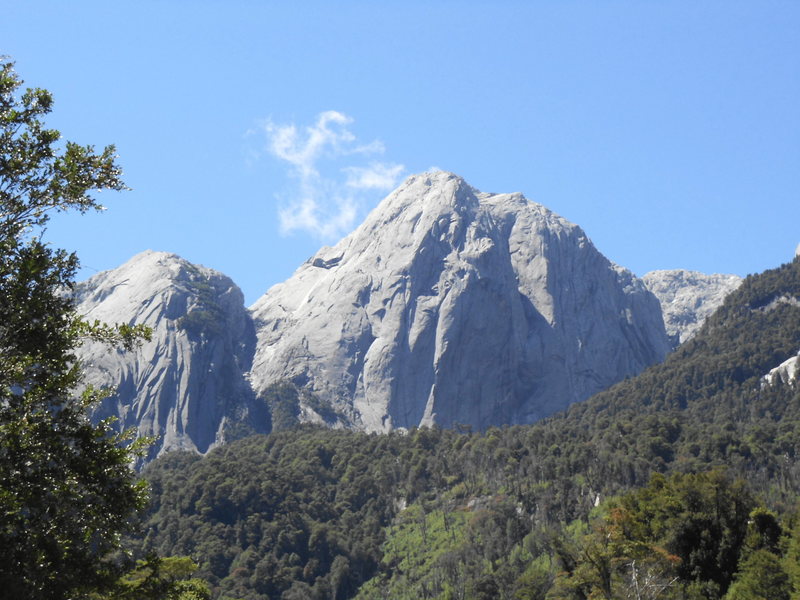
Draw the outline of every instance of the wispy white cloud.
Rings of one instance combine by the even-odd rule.
[[[393,188],[396,184],[404,169],[403,165],[372,162],[368,167],[347,167],[344,170],[347,175],[346,186],[358,189],[371,189],[384,190]]]
[[[300,128],[295,124],[277,124],[268,120],[263,126],[269,154],[288,165],[288,173],[293,181],[286,193],[280,196],[282,206],[279,210],[280,227],[283,234],[304,231],[326,240],[332,240],[353,228],[369,192],[387,191],[395,187],[404,171],[403,165],[373,160],[363,165],[371,156],[383,154],[386,148],[379,140],[362,143],[351,130],[353,118],[336,111],[327,111],[320,114],[312,125]]]

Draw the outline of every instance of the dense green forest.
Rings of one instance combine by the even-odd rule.
[[[174,452],[150,464],[142,475],[152,485],[152,505],[138,537],[130,542],[135,551],[192,557],[217,598],[578,598],[800,598],[797,502],[800,480],[796,457],[800,444],[800,385],[765,381],[764,374],[800,351],[800,258],[791,263],[745,280],[695,337],[660,364],[542,423],[482,431],[419,429],[385,436],[291,425],[298,392],[287,385],[276,388],[265,402],[284,430],[236,441],[202,457]]]

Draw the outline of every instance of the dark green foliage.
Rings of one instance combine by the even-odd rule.
[[[326,421],[327,423],[332,424],[339,418],[339,414],[335,410],[329,403],[310,393],[305,393],[303,397],[304,403]]]
[[[10,62],[0,58],[0,589],[5,598],[48,599],[71,598],[106,585],[115,575],[104,557],[119,546],[119,536],[145,500],[144,484],[136,481],[130,463],[134,454],[119,445],[126,440],[113,434],[109,423],[91,424],[86,413],[87,406],[101,395],[90,390],[81,397],[74,392],[81,375],[73,353],[84,336],[128,342],[139,332],[131,328],[116,329],[84,323],[75,313],[72,300],[65,292],[71,288],[77,264],[76,256],[47,246],[39,237],[51,211],[100,209],[89,193],[94,190],[123,188],[111,145],[98,155],[91,148],[69,143],[58,146],[59,132],[45,129],[41,118],[51,111],[52,99],[47,91],[34,89],[17,96],[21,84]]]
[[[215,311],[202,308],[194,308],[179,320],[179,327],[187,331],[192,337],[199,338],[204,335],[210,337],[222,334],[224,321],[220,315]]]
[[[305,428],[264,437],[255,436],[221,448],[202,460],[176,453],[150,465],[144,473],[153,486],[153,513],[146,526],[146,543],[161,553],[183,553],[198,558],[202,573],[221,593],[242,598],[276,597],[302,581],[313,597],[348,597],[375,572],[383,530],[394,514],[394,497],[400,483],[397,446],[398,436],[374,436]]]
[[[742,481],[730,481],[722,471],[697,474],[676,474],[669,479],[656,475],[646,487],[625,497],[621,503],[627,515],[626,526],[635,531],[635,537],[648,542],[657,543],[681,560],[676,571],[683,581],[710,583],[722,593],[726,591],[738,566],[739,556],[743,547],[750,517],[755,505],[751,492]]]
[[[800,349],[800,307],[790,299],[800,297],[800,260],[758,276],[749,277],[694,339],[658,366],[538,425],[490,429],[481,435],[427,428],[383,437],[296,426],[303,393],[288,384],[276,386],[266,398],[277,434],[248,439],[217,450],[204,459],[174,455],[153,463],[145,475],[153,484],[155,502],[144,544],[166,554],[188,554],[198,561],[220,597],[263,598],[375,598],[576,598],[585,597],[593,585],[610,596],[650,577],[661,598],[720,598],[729,589],[734,598],[768,588],[783,596],[787,576],[792,585],[800,583],[797,542],[785,543],[781,526],[797,505],[800,476],[795,458],[800,448],[800,386],[764,383],[761,376]],[[599,501],[622,494],[619,501],[601,504],[606,516],[590,517]],[[765,569],[777,559],[784,571]],[[557,577],[559,570],[575,577]]]
[[[748,556],[743,562],[735,580],[724,600],[790,600],[792,592],[792,586],[779,556],[767,550],[757,550]]]
[[[178,327],[186,331],[192,339],[199,340],[204,337],[210,339],[222,335],[226,321],[224,309],[218,304],[217,294],[212,284],[194,267],[188,267],[189,272],[186,284],[194,296],[195,304],[186,314],[178,320]]]
[[[91,596],[91,600],[210,600],[210,592],[206,583],[191,576],[199,567],[186,557],[161,558],[155,555],[149,555],[143,560],[138,561],[135,567],[117,581],[112,591],[103,595],[98,594]]]
[[[752,494],[742,480],[731,480],[722,470],[696,474],[654,475],[647,486],[608,503],[602,516],[592,521],[589,534],[563,536],[555,546],[561,569],[547,598],[603,597],[612,600],[619,598],[787,598],[791,588],[790,578],[782,558],[778,547],[782,532],[775,515],[762,507],[751,509],[756,504]]]
[[[271,421],[271,430],[274,432],[283,431],[297,427],[300,423],[299,419],[300,413],[300,397],[301,393],[298,388],[290,383],[287,382],[270,385],[265,392],[261,395],[268,409]]]
[[[271,431],[285,431],[296,427],[300,425],[301,404],[311,409],[329,424],[334,424],[340,416],[331,405],[309,392],[288,381],[282,381],[271,385],[262,393],[261,398],[268,410],[271,422]]]

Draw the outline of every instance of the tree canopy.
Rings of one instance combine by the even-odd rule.
[[[52,110],[52,94],[40,88],[20,92],[22,83],[9,59],[0,57],[0,587],[7,598],[48,599],[75,597],[111,583],[116,573],[105,557],[118,547],[121,535],[146,501],[145,483],[137,481],[131,466],[132,448],[104,422],[94,425],[87,416],[87,407],[103,393],[92,388],[78,394],[81,372],[74,351],[87,335],[129,344],[143,331],[128,327],[116,328],[84,322],[77,314],[70,293],[78,263],[76,254],[50,247],[43,238],[43,228],[54,211],[102,209],[92,192],[125,189],[112,145],[100,151],[70,142],[61,143],[59,131],[46,128],[43,119]]]

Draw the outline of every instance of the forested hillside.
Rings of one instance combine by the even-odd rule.
[[[194,558],[219,598],[791,598],[799,593],[796,513],[800,475],[795,459],[800,445],[800,384],[763,376],[800,351],[800,258],[745,281],[691,341],[659,365],[542,423],[472,433],[465,430],[416,429],[404,434],[374,435],[304,427],[243,439],[201,457],[175,452],[153,463],[143,473],[152,486],[153,506],[134,548]]]

